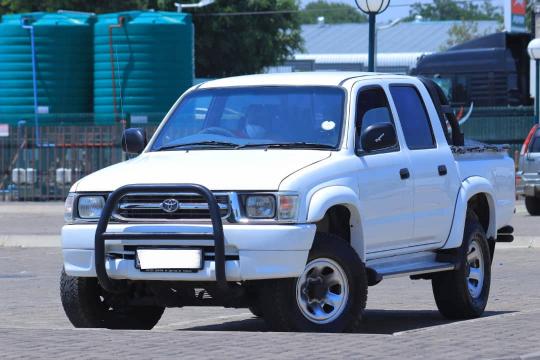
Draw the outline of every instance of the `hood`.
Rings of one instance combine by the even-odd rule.
[[[332,156],[330,151],[309,150],[261,149],[252,149],[248,150],[204,150],[152,152],[144,153],[133,159],[103,169],[83,178],[73,187],[76,192],[109,192],[128,184],[152,184],[193,183],[202,185],[212,190],[278,190],[281,181],[294,172]]]

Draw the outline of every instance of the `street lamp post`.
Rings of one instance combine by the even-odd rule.
[[[375,71],[375,46],[376,42],[375,35],[376,30],[375,26],[376,22],[376,15],[381,13],[385,11],[389,4],[390,0],[355,0],[357,5],[360,10],[368,15],[369,23],[369,33],[368,56],[368,71],[372,72]]]
[[[540,98],[539,100],[540,92],[539,72],[540,68],[540,38],[536,38],[529,42],[527,49],[529,55],[531,59],[535,61],[535,116],[535,122],[538,123],[540,122]]]

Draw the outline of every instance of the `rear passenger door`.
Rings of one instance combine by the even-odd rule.
[[[414,187],[413,195],[414,203],[414,245],[437,244],[445,242],[447,238],[451,228],[457,194],[461,185],[453,157],[438,119],[438,115],[426,89],[420,84],[401,83],[390,85],[390,91],[393,103],[403,131],[411,165],[410,172]],[[428,99],[428,104],[422,99]]]

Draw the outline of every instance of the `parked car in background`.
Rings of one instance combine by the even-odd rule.
[[[516,176],[516,191],[519,196],[525,197],[525,203],[527,211],[532,215],[540,215],[540,128],[538,124],[535,124],[531,129],[521,149],[519,161],[519,167]]]

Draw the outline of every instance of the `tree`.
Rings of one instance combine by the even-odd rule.
[[[442,20],[496,20],[502,22],[503,18],[500,8],[494,6],[490,0],[484,0],[484,2],[480,4],[472,2],[457,2],[453,0],[435,0],[431,3],[416,3],[411,6],[407,20],[414,20],[415,16],[420,16],[424,19],[433,21]]]
[[[39,11],[46,11],[51,12],[59,10],[72,10],[77,11],[101,13],[128,10],[141,8],[145,8],[147,1],[143,0],[110,0],[106,1],[102,0],[0,0],[0,14],[5,13],[17,13]]]
[[[444,51],[451,47],[487,34],[478,32],[478,23],[471,21],[463,21],[463,22],[452,25],[448,32],[449,37],[447,40],[446,44],[442,45],[440,50]]]
[[[302,48],[302,40],[300,32],[299,5],[297,0],[217,0],[213,5],[199,9],[192,9],[195,32],[196,77],[219,77],[260,72],[266,67],[280,64],[294,53]],[[176,11],[174,4],[175,0],[0,0],[0,13],[40,11],[55,11],[61,9],[101,13],[137,9],[150,9]]]
[[[302,24],[313,24],[317,23],[317,18],[323,16],[325,20],[325,23],[333,24],[338,23],[358,23],[367,22],[367,17],[361,13],[357,8],[345,3],[329,3],[323,0],[319,0],[308,4],[301,12],[300,20]]]
[[[300,24],[298,11],[299,7],[296,0],[237,0],[233,1],[225,0],[218,0],[213,5],[192,11],[195,28],[196,77],[219,77],[262,72],[265,67],[278,65],[302,48],[302,38],[300,32]],[[232,15],[235,13],[258,12],[268,11],[272,13]]]

